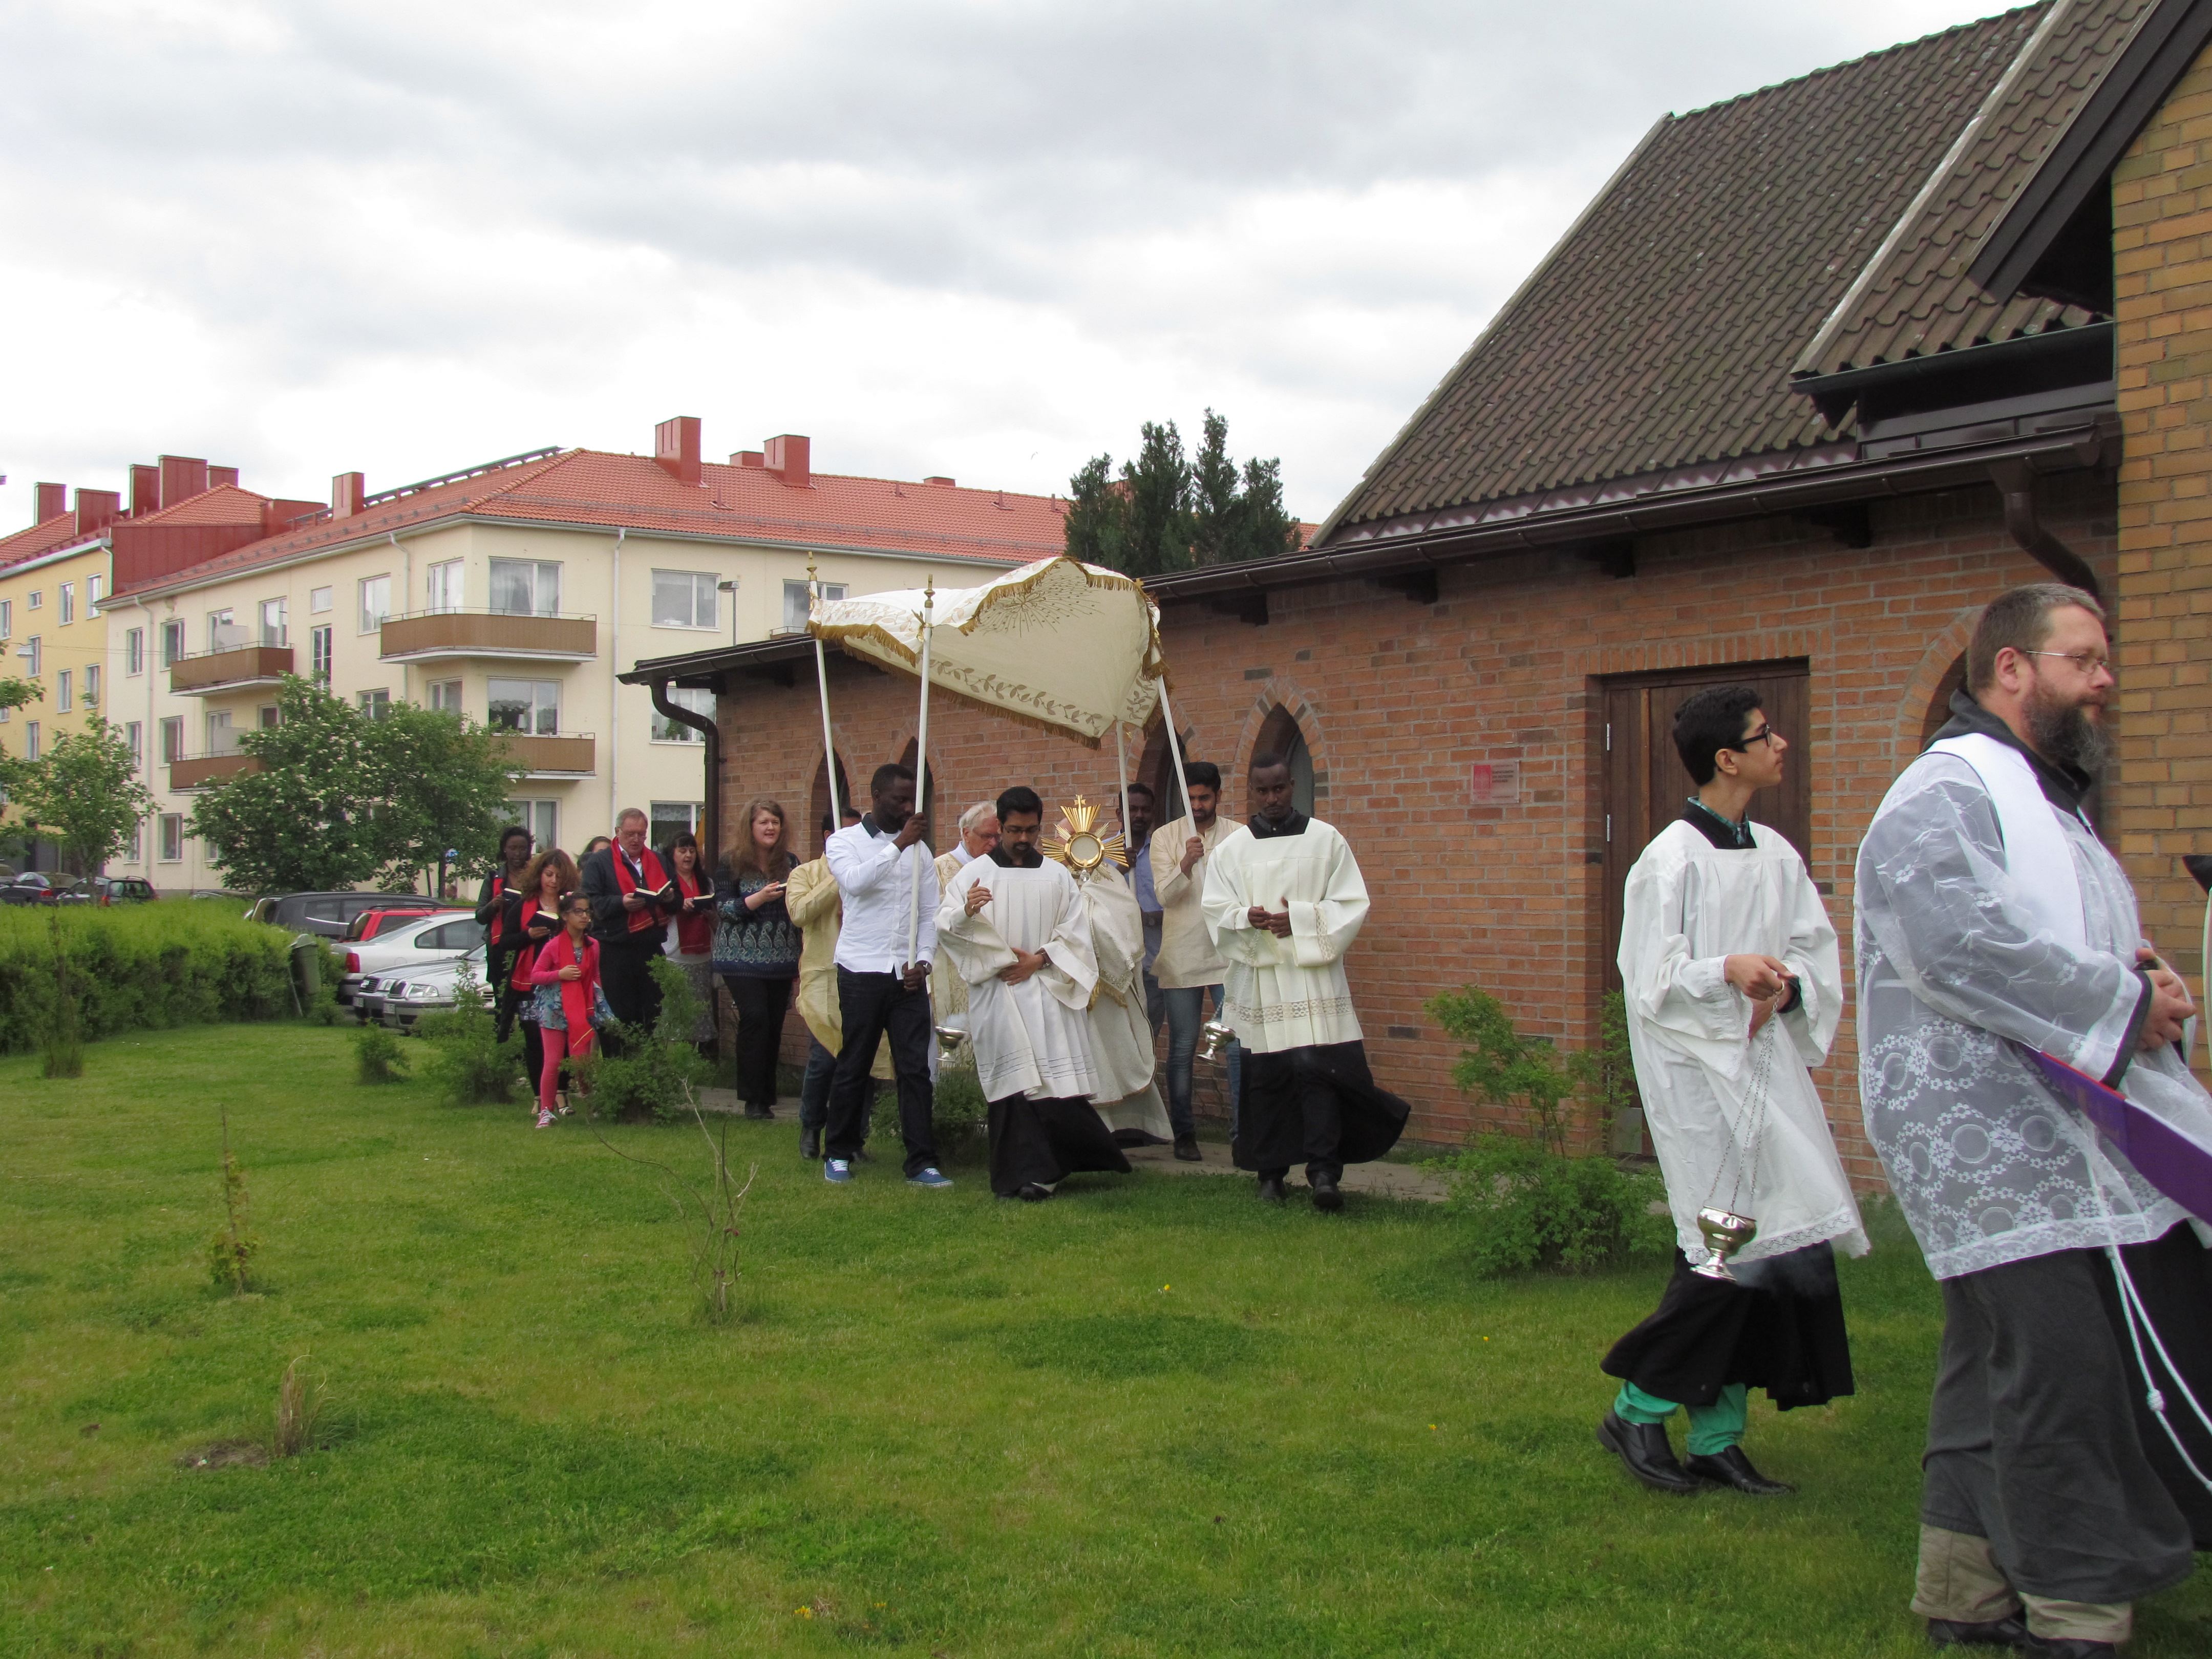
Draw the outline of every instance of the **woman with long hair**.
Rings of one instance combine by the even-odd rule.
[[[597,1027],[613,1021],[599,977],[599,945],[590,937],[591,911],[589,897],[579,889],[562,893],[557,902],[562,931],[537,951],[531,977],[537,996],[544,1056],[539,1081],[537,1127],[549,1127],[556,1117],[556,1096],[563,1060],[580,1060],[590,1054]]]
[[[704,868],[702,856],[695,836],[688,830],[678,835],[663,853],[663,862],[678,890],[678,907],[667,927],[666,955],[683,972],[699,1006],[699,1013],[691,1037],[702,1054],[712,1060],[717,1046],[713,953],[716,915],[716,888]]]
[[[536,854],[508,888],[503,900],[502,938],[513,944],[514,956],[509,986],[522,999],[519,1014],[524,1041],[526,1074],[534,1087],[544,1068],[543,1039],[537,1015],[538,1000],[531,976],[538,951],[561,930],[559,896],[581,887],[576,863],[560,848],[547,848]]]
[[[785,884],[793,866],[785,811],[778,802],[758,797],[743,809],[737,841],[718,866],[715,881],[718,917],[712,950],[712,970],[723,977],[739,1018],[736,1045],[736,1084],[747,1118],[773,1119],[778,1055],[787,1012],[798,974],[802,939],[784,904]]]

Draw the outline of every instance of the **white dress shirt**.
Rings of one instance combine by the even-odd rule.
[[[926,842],[898,849],[894,837],[874,828],[872,816],[831,836],[824,848],[827,862],[842,897],[843,920],[835,958],[836,966],[853,972],[898,973],[908,964],[908,927],[914,882],[919,868],[921,906],[915,957],[924,964],[933,962],[936,936],[935,915],[940,896],[933,857]]]

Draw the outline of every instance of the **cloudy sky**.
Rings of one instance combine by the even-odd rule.
[[[1297,0],[1062,5],[1036,0],[817,0],[817,3],[185,0],[0,1],[0,531],[29,522],[34,479],[120,488],[125,464],[168,451],[242,466],[249,487],[319,499],[333,471],[363,470],[373,489],[546,443],[649,450],[654,420],[697,413],[714,455],[790,430],[812,434],[817,468],[1057,491],[1087,454],[1127,452],[1141,420],[1226,413],[1238,453],[1280,454],[1291,508],[1320,519],[1653,120],[1987,13],[1987,0]]]

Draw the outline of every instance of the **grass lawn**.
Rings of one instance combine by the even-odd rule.
[[[522,1109],[441,1109],[419,1087],[361,1088],[343,1031],[231,1025],[122,1038],[90,1048],[81,1081],[43,1082],[33,1055],[0,1060],[0,1653],[1147,1655],[1922,1655],[1925,1640],[1909,1614],[1918,1453],[1939,1319],[1937,1298],[1900,1227],[1844,1274],[1861,1392],[1827,1410],[1753,1416],[1753,1455],[1805,1490],[1791,1500],[1668,1499],[1635,1489],[1591,1437],[1612,1389],[1595,1361],[1656,1296],[1659,1267],[1594,1280],[1473,1280],[1458,1221],[1436,1206],[1353,1198],[1342,1218],[1261,1207],[1243,1180],[1080,1177],[1048,1206],[996,1205],[975,1169],[945,1195],[909,1191],[886,1162],[837,1191],[799,1161],[790,1126],[730,1125],[739,1164],[761,1161],[746,1232],[751,1317],[722,1330],[696,1321],[683,1240],[648,1173],[613,1158],[576,1123],[534,1133]],[[331,1389],[321,1450],[268,1467],[179,1468],[190,1448],[268,1431],[280,1372],[303,1352]],[[217,1103],[247,1174],[265,1293],[239,1299],[210,1289],[204,1249],[219,1216]],[[2135,1659],[2212,1651],[2212,1587],[2203,1576],[2142,1608]],[[703,1162],[696,1131],[618,1130],[625,1148]]]

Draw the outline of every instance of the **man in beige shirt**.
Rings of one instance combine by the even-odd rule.
[[[1224,967],[1204,919],[1200,901],[1205,884],[1207,855],[1221,838],[1238,826],[1219,820],[1220,772],[1212,763],[1190,762],[1185,766],[1185,791],[1191,812],[1157,830],[1151,838],[1149,857],[1154,890],[1162,908],[1162,939],[1152,972],[1165,1000],[1169,1030],[1168,1107],[1176,1158],[1192,1162],[1200,1158],[1193,1121],[1193,1063],[1208,995],[1217,1019],[1222,1018]],[[1233,1041],[1226,1049],[1233,1139],[1241,1091],[1243,1051]]]

